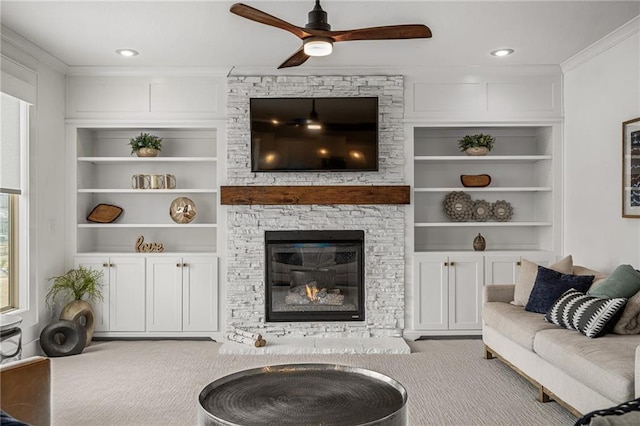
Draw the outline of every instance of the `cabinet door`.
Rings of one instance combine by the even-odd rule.
[[[488,255],[485,259],[485,270],[486,278],[485,285],[502,284],[514,284],[518,275],[520,262],[521,259],[519,255]]]
[[[448,327],[452,330],[472,330],[481,329],[482,321],[481,315],[482,303],[482,288],[484,276],[483,268],[484,264],[484,256],[462,255],[449,256],[449,265],[448,269],[449,281],[448,291],[449,293],[449,313],[448,318],[449,322]]]
[[[145,331],[145,263],[143,258],[131,257],[110,257],[110,266],[110,331]]]
[[[82,266],[83,268],[97,270],[103,272],[102,289],[103,299],[92,303],[94,314],[94,331],[109,331],[109,307],[110,295],[108,258],[104,257],[77,257],[75,260],[75,268]]]
[[[183,290],[182,323],[184,331],[214,331],[218,329],[218,271],[217,256],[191,256],[183,258]]]
[[[146,259],[147,283],[147,331],[182,331],[182,276],[184,267],[181,257],[150,257]]]
[[[448,305],[447,296],[448,276],[447,257],[440,255],[423,254],[414,258],[415,269],[414,273],[415,291],[415,304],[416,322],[415,326],[416,330],[446,330],[448,326]]]

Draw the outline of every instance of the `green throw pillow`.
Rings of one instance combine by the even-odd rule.
[[[613,273],[596,286],[589,289],[588,294],[594,296],[609,298],[629,298],[631,297],[640,290],[640,271],[635,270],[631,265],[619,265],[613,272]]]

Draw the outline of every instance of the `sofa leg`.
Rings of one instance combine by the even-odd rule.
[[[494,359],[494,355],[490,348],[486,345],[483,345],[484,351],[483,349],[484,354],[484,358],[489,360],[490,359]]]
[[[545,389],[543,386],[539,386],[538,389],[538,400],[543,403],[545,403],[551,401],[551,399],[548,393],[546,393]]]

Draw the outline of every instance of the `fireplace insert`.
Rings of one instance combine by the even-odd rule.
[[[364,231],[357,230],[319,231],[304,230],[306,231],[265,231],[266,261],[265,286],[266,322],[290,321],[294,322],[315,321],[364,321],[364,261],[363,257]]]

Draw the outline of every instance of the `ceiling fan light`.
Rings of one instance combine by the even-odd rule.
[[[332,53],[332,42],[324,38],[310,37],[304,40],[304,53],[309,56],[326,56]]]

